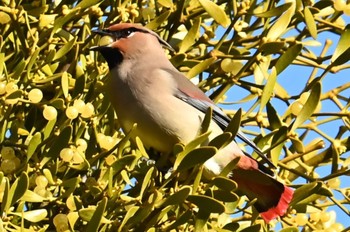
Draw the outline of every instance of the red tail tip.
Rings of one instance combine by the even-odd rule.
[[[278,203],[276,207],[270,208],[268,211],[260,213],[261,217],[263,218],[266,223],[268,223],[272,220],[279,216],[283,216],[286,212],[293,197],[293,195],[294,191],[290,188],[286,186],[285,187],[284,191],[282,194]]]

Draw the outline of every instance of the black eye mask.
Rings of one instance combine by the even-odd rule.
[[[126,29],[125,29],[117,31],[112,31],[108,29],[106,29],[102,30],[102,33],[112,36],[116,40],[118,40],[122,38],[126,38],[130,36],[133,32],[140,32],[147,33],[149,32],[141,29],[135,28],[128,28]]]
[[[159,37],[160,36],[152,31],[150,31],[145,29],[133,27],[129,27],[131,28],[128,28],[116,31],[109,30],[109,29],[96,30],[92,31],[97,34],[103,35],[107,35],[111,36],[114,40],[118,40],[122,38],[126,38],[130,36],[133,32],[138,32],[150,34],[156,37],[161,45],[166,48],[172,51],[174,51],[174,49],[165,41]]]

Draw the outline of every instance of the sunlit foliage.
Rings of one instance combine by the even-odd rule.
[[[0,7],[0,184],[0,228],[9,231],[129,231],[220,231],[229,230],[264,231],[275,230],[298,231],[347,231],[346,225],[338,222],[336,212],[349,216],[350,188],[342,183],[350,173],[349,142],[349,93],[350,81],[329,90],[324,83],[329,78],[334,78],[334,83],[349,68],[350,50],[350,30],[346,25],[350,11],[350,5],[342,0],[303,1],[299,0],[278,1],[274,0],[263,1],[245,0],[240,1],[180,0],[121,1],[89,0],[34,1],[2,0]],[[251,104],[242,111],[241,125],[278,168],[276,178],[296,189],[295,196],[287,215],[266,225],[245,197],[235,192],[236,184],[226,177],[234,163],[222,175],[211,180],[202,181],[202,162],[213,154],[214,148],[196,148],[208,134],[204,134],[187,146],[178,144],[174,148],[174,168],[169,172],[157,167],[150,158],[157,160],[157,152],[145,149],[139,139],[135,144],[128,141],[133,131],[124,134],[104,92],[104,81],[109,69],[101,55],[88,49],[99,43],[100,38],[92,33],[92,29],[105,27],[118,22],[133,22],[140,23],[157,32],[175,48],[175,52],[166,50],[172,63],[189,78],[198,82],[198,86],[217,103],[224,103],[228,114],[233,117],[242,103]],[[304,83],[295,94],[291,94],[288,86],[282,84],[280,76],[300,66],[307,66],[309,71],[294,80]],[[225,101],[229,90],[243,90],[244,94],[234,106]],[[322,128],[332,124],[334,137]],[[327,32],[336,40],[319,40]],[[321,165],[328,171],[318,172]],[[276,100],[282,107],[275,107]]]

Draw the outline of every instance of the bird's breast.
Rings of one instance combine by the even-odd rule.
[[[165,81],[156,84],[157,78],[151,79],[145,79],[141,78],[137,81],[135,80],[119,78],[116,76],[112,77],[109,86],[109,93],[112,104],[116,112],[119,121],[125,133],[131,130],[134,124],[137,123],[136,133],[147,147],[152,147],[161,152],[171,152],[175,143],[181,142],[186,143],[194,138],[199,131],[202,119],[197,115],[191,115],[192,108],[172,94],[172,90],[168,88],[169,84]]]

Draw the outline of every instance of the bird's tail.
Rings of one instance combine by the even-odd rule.
[[[265,222],[268,222],[275,218],[279,216],[283,216],[286,212],[292,199],[293,195],[293,190],[278,181],[269,175],[268,175],[257,169],[235,169],[232,173],[231,177],[238,185],[238,190],[245,194],[250,200],[257,199],[254,206],[260,213]]]

